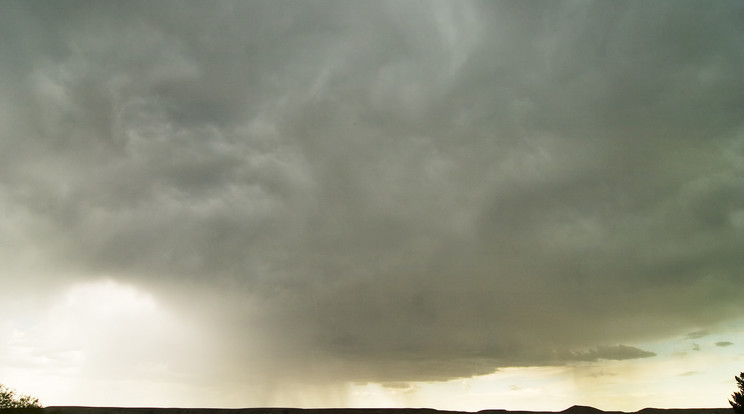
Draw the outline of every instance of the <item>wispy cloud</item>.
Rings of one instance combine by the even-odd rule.
[[[709,335],[710,333],[706,330],[700,330],[698,331],[692,332],[685,335],[684,339],[697,339],[702,338]]]

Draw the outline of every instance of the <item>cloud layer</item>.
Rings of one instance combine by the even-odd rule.
[[[78,281],[107,276],[150,291],[201,324],[223,351],[224,372],[252,371],[294,377],[326,375],[329,381],[376,381],[440,380],[489,373],[502,366],[555,364],[581,360],[640,358],[653,354],[628,345],[641,340],[691,332],[742,314],[744,233],[744,105],[742,5],[737,2],[557,2],[534,4],[503,2],[64,2],[9,2],[0,20],[2,44],[0,119],[0,253],[9,287],[47,291]]]

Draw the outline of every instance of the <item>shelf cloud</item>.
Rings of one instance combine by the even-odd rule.
[[[389,383],[469,377],[507,367],[655,357],[634,343],[674,336],[694,339],[742,312],[744,249],[744,102],[742,4],[736,1],[580,2],[229,2],[66,2],[10,1],[0,17],[2,39],[0,121],[0,253],[5,297],[19,291],[49,294],[71,284],[107,278],[144,290],[200,327],[219,350],[217,369],[221,378],[263,376]]]

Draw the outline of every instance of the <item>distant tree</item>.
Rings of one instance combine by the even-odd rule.
[[[739,391],[733,393],[732,397],[729,401],[734,410],[738,414],[744,414],[744,371],[740,375],[735,377]]]
[[[27,395],[17,394],[16,391],[7,387],[0,383],[0,409],[21,408],[43,408],[39,402],[38,398],[32,397]]]

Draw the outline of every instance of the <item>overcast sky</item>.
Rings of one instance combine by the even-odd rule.
[[[3,1],[0,9],[0,382],[40,397],[44,404],[220,406],[291,405],[297,406],[416,405],[443,408],[562,408],[584,401],[598,383],[619,399],[600,408],[637,409],[647,406],[726,406],[734,376],[744,369],[744,188],[744,5],[739,1],[449,1]]]

